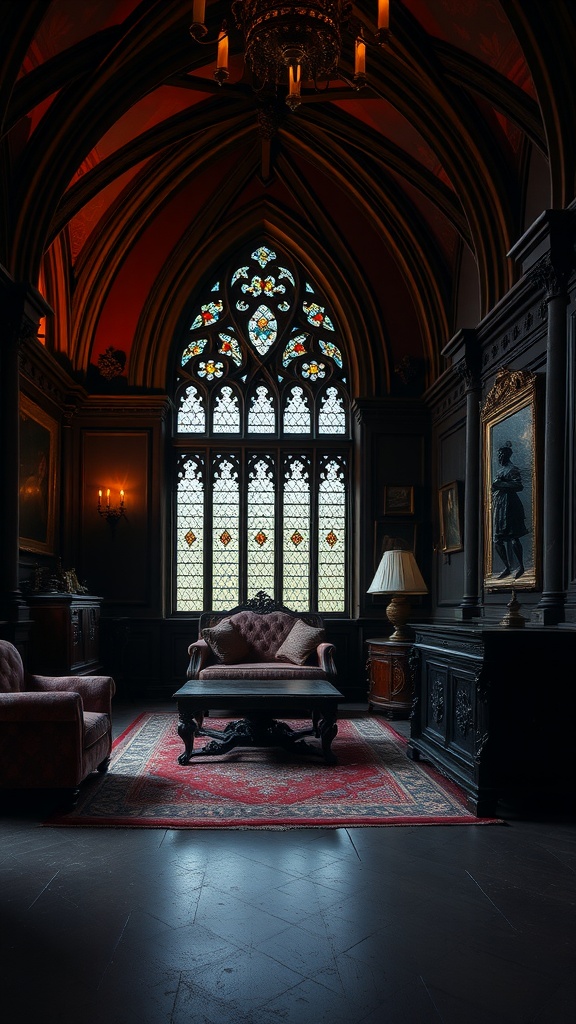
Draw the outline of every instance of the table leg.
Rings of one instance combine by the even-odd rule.
[[[203,712],[196,712],[179,708],[179,715],[178,734],[182,740],[185,746],[185,751],[177,757],[179,765],[188,765],[193,755],[194,737],[198,735],[203,723],[204,716]]]
[[[318,726],[324,758],[327,763],[333,764],[337,762],[337,757],[331,752],[331,744],[338,731],[336,712],[327,711],[323,715],[319,721]]]

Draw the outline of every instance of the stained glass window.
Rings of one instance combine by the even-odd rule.
[[[346,472],[342,460],[324,456],[321,460],[321,466],[318,501],[318,607],[320,612],[341,612],[345,611],[346,539]]]
[[[213,415],[213,431],[216,433],[238,433],[240,430],[240,414],[238,397],[230,386],[226,385],[216,394]]]
[[[232,608],[237,603],[239,576],[240,517],[239,467],[237,459],[224,456],[216,459],[216,467],[213,474],[211,538],[212,542],[213,610]]]
[[[203,460],[190,457],[185,462],[181,469],[178,485],[176,512],[176,567],[177,607],[183,611],[193,611],[201,607],[203,602],[204,536],[204,499]]]
[[[251,397],[248,415],[248,433],[275,433],[276,427],[276,419],[274,405],[274,401],[266,386],[261,385],[256,388],[256,392]]]
[[[275,539],[276,535],[275,510],[275,482],[274,459],[252,455],[249,461],[248,481],[247,528],[247,597],[253,597],[260,589],[273,595],[275,584]]]
[[[311,415],[308,397],[305,395],[302,387],[296,386],[291,389],[284,411],[284,432],[294,434],[309,434],[311,430]]]
[[[248,326],[248,332],[249,338],[255,348],[261,355],[265,355],[276,339],[277,329],[277,322],[271,310],[266,306],[262,304],[258,308],[250,320]]]
[[[195,297],[175,362],[175,456],[179,467],[175,506],[175,609],[187,613],[231,608],[262,590],[293,609],[342,614],[348,607],[347,557],[350,456],[350,423],[345,348],[328,300],[287,251],[257,239],[215,272],[204,293]]]
[[[311,513],[310,462],[304,458],[288,458],[284,474],[283,503],[283,603],[295,610],[302,611],[309,607],[310,541]]]
[[[321,401],[319,413],[318,433],[325,435],[346,433],[346,416],[343,398],[335,387],[328,387],[325,392],[321,397]]]
[[[218,354],[223,354],[232,359],[237,366],[242,365],[242,351],[238,340],[230,334],[220,333],[219,336],[221,343],[220,347],[218,349]]]
[[[196,387],[190,385],[186,389],[181,399],[178,415],[178,431],[194,433],[204,433],[205,429],[205,408],[201,397]]]

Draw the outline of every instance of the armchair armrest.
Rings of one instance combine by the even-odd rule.
[[[85,711],[105,713],[111,716],[111,701],[116,689],[113,677],[105,676],[72,676],[50,677],[39,675],[31,674],[26,676],[26,682],[32,691],[39,693],[62,692],[71,692],[80,694]]]
[[[188,649],[190,660],[187,672],[187,678],[190,679],[198,678],[200,670],[209,662],[212,652],[209,646],[205,640],[199,639],[190,645]]]
[[[13,723],[59,721],[81,722],[82,714],[82,699],[78,693],[71,691],[54,691],[47,693],[27,692],[16,692],[0,693],[0,722],[4,723],[9,722]]]
[[[335,679],[337,674],[337,670],[334,657],[335,645],[328,642],[322,642],[317,648],[318,664],[322,669],[331,679]]]

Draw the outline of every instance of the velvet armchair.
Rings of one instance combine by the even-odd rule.
[[[111,703],[115,690],[114,680],[108,676],[76,676],[50,677],[25,673],[20,653],[10,642],[0,640],[0,789],[47,788],[64,788],[75,794],[81,782],[93,771],[106,772],[112,743],[111,718]]]

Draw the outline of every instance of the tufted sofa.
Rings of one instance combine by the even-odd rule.
[[[115,691],[114,680],[108,676],[77,676],[53,677],[25,674],[20,653],[10,642],[0,640],[0,789],[47,788],[63,788],[76,795],[79,784],[93,771],[106,772],[112,743],[111,701]]]
[[[321,617],[313,613],[297,613],[275,603],[261,591],[253,600],[228,612],[211,612],[201,615],[199,625],[199,638],[188,647],[189,659],[188,679],[325,679],[336,684],[336,667],[334,659],[334,644],[325,641]],[[219,629],[224,640],[222,645],[219,641]]]

